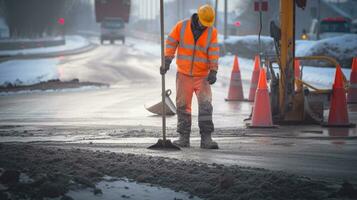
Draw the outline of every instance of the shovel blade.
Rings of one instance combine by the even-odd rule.
[[[171,140],[165,140],[159,139],[157,143],[149,147],[148,148],[148,149],[155,150],[175,150],[173,151],[181,150],[180,148],[172,143]]]
[[[165,108],[166,114],[167,115],[175,115],[176,113],[176,107],[170,98],[171,97],[166,96],[165,98],[166,110]],[[163,115],[162,104],[162,102],[160,102],[152,106],[148,107],[145,106],[146,109],[151,112],[158,115]]]

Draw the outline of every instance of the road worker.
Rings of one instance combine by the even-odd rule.
[[[210,86],[216,82],[216,76],[218,68],[219,48],[217,38],[217,30],[213,26],[215,19],[215,13],[213,8],[209,5],[203,5],[198,9],[197,13],[193,14],[190,19],[179,21],[174,27],[166,39],[165,60],[165,66],[160,67],[160,73],[164,74],[168,71],[177,49],[176,62],[177,66],[176,87],[176,101],[178,122],[177,123],[177,130],[180,138],[173,143],[181,147],[190,147],[191,119],[191,105],[194,92],[197,97],[199,109],[198,118],[198,122],[200,130],[201,140],[201,148],[210,149],[218,149],[218,144],[212,140],[211,136],[214,131],[214,125],[212,119],[212,95]]]

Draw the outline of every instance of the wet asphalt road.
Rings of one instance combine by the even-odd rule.
[[[70,80],[77,77],[82,81],[109,83],[112,87],[100,89],[78,91],[56,92],[49,92],[0,96],[0,125],[45,126],[52,126],[91,127],[101,127],[122,126],[160,127],[162,118],[154,116],[144,109],[144,105],[152,105],[160,100],[160,77],[158,70],[160,60],[157,56],[148,54],[135,49],[130,45],[109,45],[101,46],[94,50],[80,55],[55,58],[61,60],[58,68],[61,80]],[[146,150],[147,145],[155,142],[156,138],[140,138],[120,139],[110,138],[110,141],[92,140],[99,146],[82,146],[85,148],[103,149],[131,153],[140,153],[184,159],[191,159],[209,163],[234,164],[278,170],[282,170],[314,177],[332,179],[341,181],[345,179],[357,182],[357,150],[356,129],[323,129],[319,127],[290,127],[277,130],[252,131],[245,137],[234,137],[230,136],[217,138],[221,146],[219,151],[207,151],[199,149],[199,141],[197,137],[192,138],[194,148],[185,149],[181,152],[158,152]],[[213,88],[214,120],[216,128],[235,128],[240,129],[244,127],[243,119],[249,116],[251,109],[251,104],[246,102],[238,103],[228,103],[224,101],[227,89],[224,85],[218,83]],[[171,70],[168,74],[167,79],[168,88],[175,89],[175,70]],[[193,128],[197,129],[197,104],[194,100],[193,113]],[[357,111],[356,106],[350,106],[350,116],[353,122],[357,122]],[[82,142],[76,142],[64,145],[60,138],[56,143],[48,144],[60,146],[81,146]],[[167,121],[169,128],[174,128],[176,124],[176,117],[169,117]],[[300,137],[317,136],[319,137],[312,139],[301,139]],[[302,129],[315,130],[310,133],[301,131]],[[285,136],[296,136],[297,138],[285,138]],[[19,137],[14,139],[20,142],[23,138]],[[339,138],[345,136],[352,136],[353,138]],[[331,136],[338,136],[338,138],[328,138]],[[34,138],[30,141],[35,141],[39,139]],[[175,93],[171,97],[174,101]],[[69,132],[75,130],[70,128]]]
[[[90,81],[111,84],[110,88],[95,90],[47,93],[21,94],[0,97],[0,124],[20,124],[67,125],[87,124],[92,125],[126,125],[161,126],[161,118],[154,116],[143,107],[150,106],[161,101],[161,79],[158,68],[160,60],[157,56],[145,53],[135,49],[129,44],[124,46],[120,44],[112,45],[107,44],[87,53],[79,55],[55,58],[60,60],[58,70],[61,80],[70,80],[77,78],[81,81]],[[249,103],[237,104],[224,102],[227,89],[220,85],[213,86],[215,123],[216,127],[235,127],[242,124],[243,119],[248,117],[251,109]],[[173,91],[171,98],[175,100],[175,68],[167,74],[167,88]],[[197,125],[197,103],[194,98],[193,114],[194,125]],[[167,121],[169,127],[176,127],[176,117],[169,117]]]

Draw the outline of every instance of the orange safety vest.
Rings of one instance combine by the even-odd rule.
[[[176,63],[178,72],[191,76],[207,76],[210,70],[218,70],[219,48],[217,36],[217,32],[216,28],[212,27],[208,27],[202,34],[199,38],[195,44],[193,33],[191,29],[191,19],[188,19],[178,22],[166,39],[165,57],[172,59],[175,57],[176,48],[177,50]]]

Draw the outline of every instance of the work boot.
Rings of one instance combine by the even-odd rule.
[[[190,147],[190,134],[181,134],[180,132],[179,137],[179,139],[174,141],[173,142],[174,145],[181,147]]]
[[[211,133],[201,133],[201,143],[200,147],[204,149],[219,149],[217,142],[216,142],[212,140]]]

